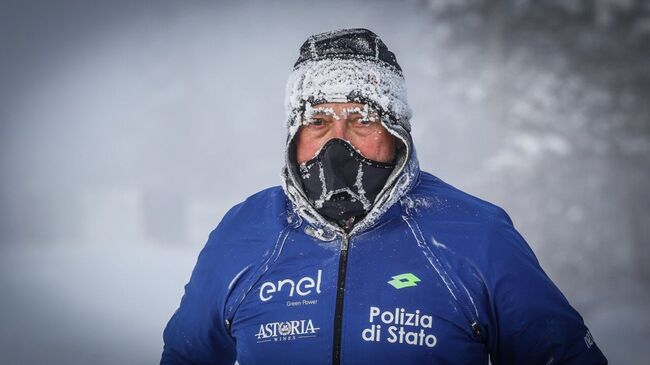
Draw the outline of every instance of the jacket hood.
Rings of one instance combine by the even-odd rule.
[[[334,238],[333,232],[343,233],[342,228],[321,216],[310,203],[303,189],[295,161],[294,139],[301,125],[305,110],[315,104],[338,102],[355,102],[367,104],[380,112],[382,125],[394,136],[400,140],[404,147],[399,149],[395,167],[383,188],[377,196],[371,209],[365,217],[354,225],[350,234],[364,231],[378,222],[385,212],[410,190],[415,185],[419,172],[418,164],[410,132],[410,121],[412,113],[407,101],[406,85],[402,70],[393,54],[376,34],[366,29],[357,28],[332,31],[310,36],[300,49],[300,54],[288,79],[285,96],[288,135],[285,150],[285,166],[282,173],[284,190],[292,204],[293,210],[321,233],[320,239]],[[326,230],[329,234],[323,235]]]
[[[377,196],[371,209],[365,217],[354,225],[349,234],[351,235],[365,231],[379,222],[386,212],[415,186],[420,172],[417,158],[410,133],[399,124],[391,123],[387,115],[382,115],[382,124],[389,132],[403,143],[404,147],[398,151],[396,166],[383,188]],[[290,130],[285,149],[285,165],[282,171],[282,188],[290,201],[292,210],[303,219],[315,228],[315,237],[324,240],[331,240],[336,236],[331,233],[344,233],[342,228],[320,215],[309,201],[304,191],[300,180],[295,161],[295,136],[298,129]]]

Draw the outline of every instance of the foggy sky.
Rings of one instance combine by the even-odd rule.
[[[463,55],[462,45],[451,50],[444,41],[448,28],[434,20],[419,1],[290,1],[249,1],[67,2],[3,1],[0,7],[0,166],[3,175],[0,190],[0,292],[0,362],[4,364],[134,364],[157,363],[162,346],[162,329],[179,302],[200,248],[227,209],[256,191],[280,183],[284,141],[284,86],[301,44],[309,34],[345,27],[366,27],[379,34],[396,56],[405,73],[413,115],[413,135],[422,168],[461,188],[515,212],[514,223],[535,221],[537,209],[519,210],[517,203],[542,183],[527,181],[519,195],[493,184],[492,174],[506,174],[498,166],[531,163],[502,152],[508,135],[507,125],[493,118],[482,102],[493,90],[466,87],[466,82],[443,74]],[[603,352],[611,359],[636,363],[650,354],[636,346],[650,337],[648,320],[635,321],[648,292],[611,304],[603,299],[603,288],[589,285],[566,296],[577,305]],[[589,271],[580,267],[575,278],[566,276],[571,263],[553,259],[554,244],[541,239],[545,232],[524,223],[523,232],[549,274],[563,290],[589,282]],[[542,143],[523,136],[514,144],[528,150],[571,151],[572,143],[545,138]],[[607,253],[623,264],[632,254],[624,247]],[[583,241],[567,242],[565,251],[580,257]],[[623,240],[629,233],[612,223],[612,235]],[[579,220],[586,207],[561,212]],[[621,325],[635,340],[619,337]],[[618,288],[622,293],[635,292],[637,286]]]

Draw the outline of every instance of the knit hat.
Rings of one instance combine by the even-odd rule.
[[[290,138],[294,135],[300,125],[302,114],[308,105],[332,102],[355,102],[366,103],[380,111],[383,123],[388,127],[395,124],[410,132],[410,119],[412,114],[407,102],[405,82],[402,71],[393,54],[376,34],[366,29],[344,29],[312,35],[304,42],[300,49],[300,54],[287,83],[285,101]]]

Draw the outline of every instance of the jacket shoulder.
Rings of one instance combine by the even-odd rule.
[[[278,223],[285,219],[286,221],[286,208],[287,200],[282,188],[278,186],[274,186],[258,192],[248,197],[243,201],[230,208],[223,218],[217,229],[233,228],[239,229],[240,227],[262,223],[266,224],[271,223]]]
[[[204,249],[208,253],[213,252],[218,260],[223,260],[224,267],[247,265],[260,258],[269,248],[275,244],[273,237],[277,236],[287,225],[286,197],[280,187],[276,186],[261,191],[250,196],[230,209],[211,233]]]
[[[161,363],[213,363],[218,364],[233,363],[236,357],[235,343],[228,331],[228,314],[234,306],[233,300],[245,292],[247,282],[277,242],[276,238],[286,225],[283,221],[286,200],[280,187],[271,187],[255,194],[230,209],[211,233],[197,260],[179,307],[170,320],[164,332],[165,344]]]
[[[419,184],[406,198],[405,208],[419,223],[421,230],[428,235],[427,239],[434,240],[445,247],[448,255],[456,256],[458,259],[471,261],[480,271],[485,270],[494,255],[499,255],[504,259],[509,258],[516,261],[521,258],[516,252],[537,263],[537,260],[532,250],[515,228],[511,219],[504,209],[496,205],[462,191],[428,173],[422,173]]]
[[[498,206],[464,192],[423,171],[415,189],[405,197],[407,210],[416,217],[425,243],[438,258],[446,263],[449,274],[460,282],[467,291],[458,291],[462,297],[466,293],[470,296],[468,303],[475,304],[479,319],[487,330],[488,348],[494,363],[509,364],[562,362],[571,359],[573,363],[606,364],[606,360],[596,346],[585,345],[585,338],[589,333],[581,317],[543,270],[531,248],[516,229],[507,213]]]
[[[488,225],[492,223],[505,223],[512,226],[512,221],[504,209],[494,204],[467,193],[426,172],[421,172],[417,186],[402,200],[406,208],[416,209],[419,214],[435,216],[436,221],[452,221]]]

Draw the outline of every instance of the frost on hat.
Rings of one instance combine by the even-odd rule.
[[[397,62],[394,54],[390,51],[379,37],[374,33],[366,29],[343,29],[339,30],[317,34],[310,37],[301,46],[299,58],[294,65],[294,69],[302,63],[310,60],[312,61],[329,58],[346,59],[363,59],[379,61],[395,68],[401,73],[401,68]]]
[[[310,36],[300,48],[300,54],[287,83],[285,101],[290,135],[294,134],[300,125],[301,115],[307,103],[312,104],[331,102],[357,102],[368,103],[382,112],[384,123],[401,126],[409,132],[411,112],[407,102],[405,82],[402,71],[393,54],[376,34],[366,29],[343,29]]]

